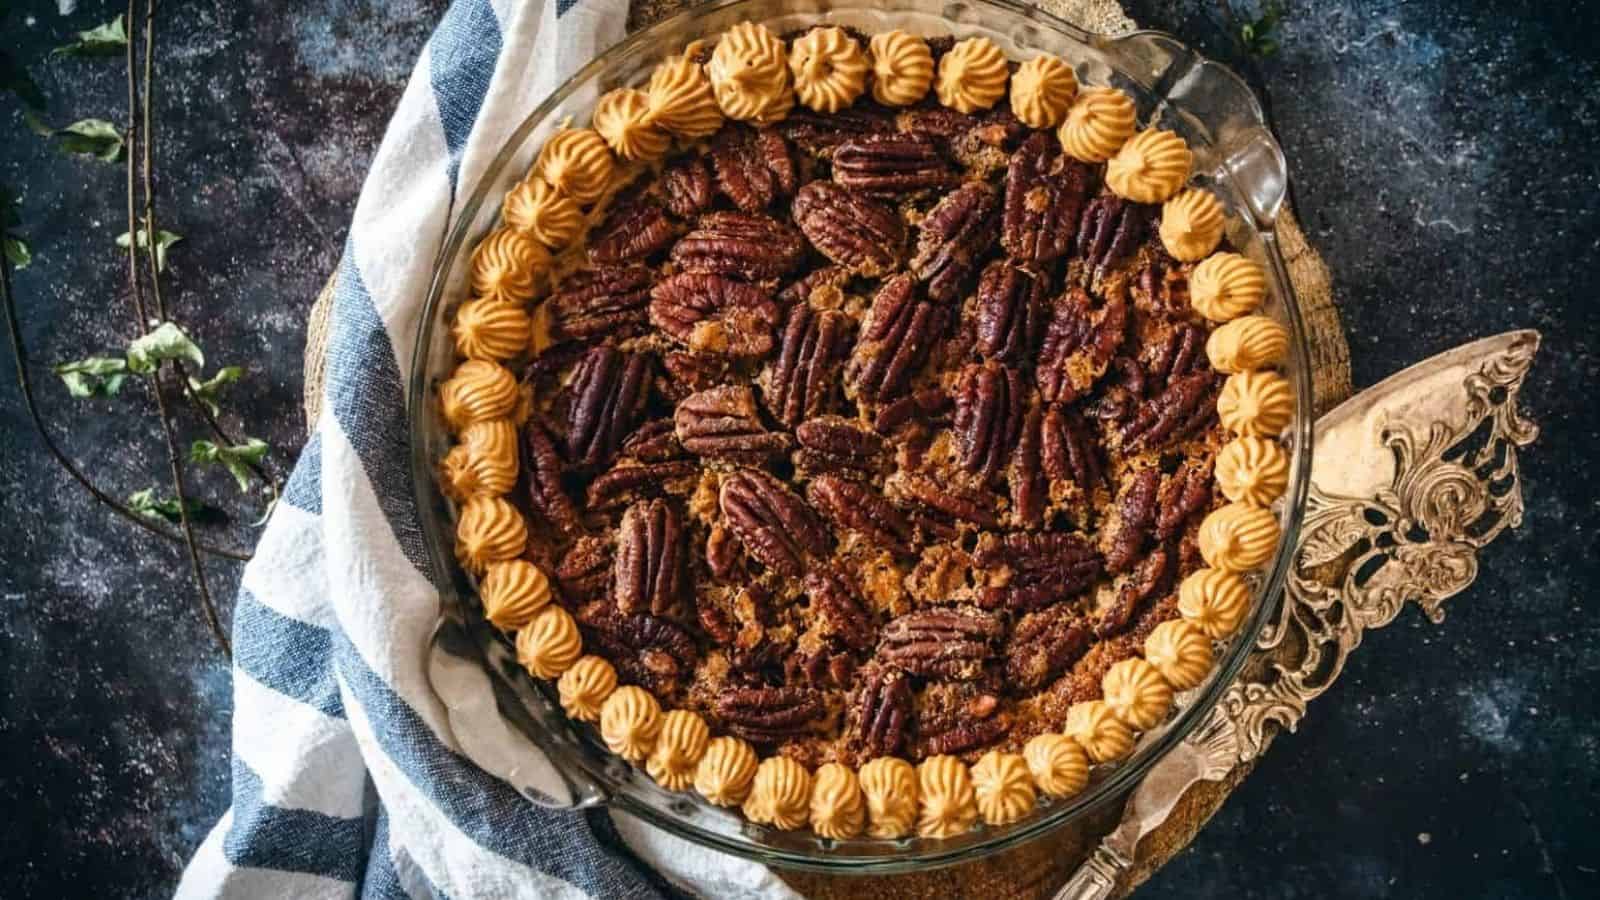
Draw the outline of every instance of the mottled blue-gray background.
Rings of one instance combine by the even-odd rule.
[[[1590,592],[1600,586],[1600,491],[1591,461],[1600,436],[1596,411],[1600,177],[1600,11],[1592,5],[1549,2],[1294,2],[1282,27],[1280,51],[1259,66],[1292,167],[1301,222],[1331,267],[1358,387],[1463,340],[1515,327],[1539,327],[1546,339],[1524,399],[1544,433],[1525,461],[1527,521],[1484,554],[1481,577],[1437,628],[1409,610],[1395,626],[1373,635],[1295,735],[1283,739],[1192,846],[1149,885],[1151,897],[1580,897],[1600,895],[1600,705],[1594,700],[1600,659]],[[229,676],[196,616],[178,552],[108,518],[44,459],[10,382],[0,388],[0,821],[0,896],[162,896],[228,799]],[[160,188],[165,224],[187,238],[173,253],[174,304],[215,361],[247,367],[226,422],[271,440],[286,467],[302,434],[299,403],[305,314],[336,258],[360,180],[411,65],[445,0],[169,3],[161,23]],[[120,169],[58,156],[25,130],[14,104],[0,99],[0,181],[22,188],[26,228],[39,260],[16,279],[24,324],[56,435],[116,494],[160,483],[164,451],[152,422],[110,412],[147,402],[136,389],[116,401],[71,401],[41,366],[119,344],[128,310],[113,237],[123,230]],[[18,50],[50,98],[50,120],[122,116],[124,84],[117,63],[45,58],[68,33],[111,18],[115,3],[15,2],[0,42]],[[1177,33],[1222,58],[1237,58],[1215,2],[1131,2],[1137,21]],[[231,599],[237,568],[210,564],[219,595]],[[244,515],[218,537],[247,545],[254,533]],[[227,497],[232,482],[208,479],[208,490]]]

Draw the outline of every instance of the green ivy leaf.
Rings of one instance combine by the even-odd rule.
[[[153,519],[160,519],[175,524],[181,521],[180,508],[176,499],[157,495],[154,488],[148,488],[128,496],[127,501],[129,508],[140,514]],[[220,510],[194,499],[187,499],[185,504],[190,518],[200,522],[222,520],[223,516]]]
[[[114,124],[100,119],[84,119],[60,129],[48,130],[48,136],[56,140],[62,151],[74,155],[91,156],[106,162],[117,162],[123,159],[125,151],[124,136]],[[38,123],[36,119],[29,124],[38,132]]]
[[[161,229],[157,229],[155,237],[155,253],[158,272],[164,272],[166,268],[167,252],[168,248],[183,240],[183,236]],[[130,245],[131,240],[129,233],[125,232],[115,238],[116,247],[126,250]],[[148,230],[141,226],[136,238],[139,249],[144,249],[148,244]]]
[[[75,42],[55,48],[52,52],[51,56],[98,57],[120,55],[128,45],[128,36],[125,27],[123,15],[118,15],[114,20],[89,30],[78,32]]]
[[[130,343],[127,350],[127,364],[130,371],[140,374],[148,374],[155,371],[162,361],[174,360],[192,364],[197,371],[204,367],[204,356],[200,348],[175,323],[168,321]]]
[[[188,380],[189,389],[198,401],[214,416],[219,412],[217,400],[224,388],[240,380],[244,370],[238,366],[229,366],[221,369],[210,378],[203,381],[191,376]]]
[[[11,230],[20,225],[19,202],[17,196],[8,188],[0,186],[0,251],[16,270],[26,268],[32,259],[31,249],[25,239]]]
[[[118,393],[130,371],[129,363],[124,359],[109,357],[92,357],[56,365],[52,369],[62,380],[68,391],[73,397],[86,398],[97,396],[113,396]]]
[[[190,462],[217,464],[222,465],[232,474],[241,491],[248,491],[252,475],[250,465],[260,463],[269,449],[269,444],[257,438],[247,438],[244,443],[231,446],[221,446],[211,441],[201,440],[194,441],[191,446]]]

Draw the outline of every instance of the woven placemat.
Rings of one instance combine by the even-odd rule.
[[[803,894],[816,900],[828,898],[977,898],[999,900],[1047,896],[1073,872],[1120,816],[1120,805],[1113,803],[1049,837],[977,862],[937,870],[867,879],[785,872],[782,876]],[[1334,301],[1328,268],[1306,239],[1293,215],[1287,212],[1280,218],[1279,237],[1307,329],[1313,375],[1315,414],[1320,415],[1352,394],[1349,349]],[[1237,767],[1223,781],[1198,783],[1185,794],[1165,824],[1141,841],[1137,859],[1121,884],[1123,892],[1140,884],[1186,846],[1254,766],[1248,762]],[[334,282],[331,278],[313,305],[308,321],[305,357],[304,405],[308,430],[314,426],[320,411]],[[1134,26],[1114,0],[1040,0],[1039,6],[1087,29],[1108,33],[1130,31]],[[633,0],[629,29],[643,27],[692,4],[693,0]]]

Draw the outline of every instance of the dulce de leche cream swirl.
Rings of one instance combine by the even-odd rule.
[[[603,702],[617,689],[618,677],[613,666],[603,658],[592,654],[581,657],[561,675],[557,685],[561,705],[570,717],[583,721],[593,722],[599,719]]]
[[[1132,99],[1122,92],[1108,86],[1081,91],[1071,106],[1058,132],[1058,136],[1064,151],[1073,158],[1086,163],[1104,162],[1114,156],[1135,130],[1136,111]]]
[[[475,423],[511,417],[517,410],[521,397],[516,378],[510,371],[495,363],[484,360],[466,360],[439,388],[441,408],[446,420],[458,433]]]
[[[984,821],[991,825],[1004,825],[1021,819],[1034,808],[1037,796],[1034,783],[1026,762],[1021,755],[991,750],[983,755],[972,768],[971,775],[977,808]]]
[[[1003,52],[988,38],[974,37],[957,42],[939,61],[935,91],[942,104],[966,115],[990,108],[1004,95],[1009,75],[1009,64]]]
[[[872,93],[875,100],[886,106],[906,106],[920,101],[926,94],[933,82],[934,64],[930,48],[924,39],[897,29],[875,35],[869,43],[872,59]]]
[[[542,245],[523,233],[510,228],[499,228],[492,232],[477,245],[471,258],[471,285],[474,293],[481,297],[519,305],[536,294],[540,279],[550,268],[550,256]]]
[[[1163,622],[1150,632],[1144,644],[1145,660],[1155,667],[1174,690],[1181,691],[1197,687],[1209,672],[1213,663],[1212,641],[1199,626],[1180,618]]]
[[[1088,758],[1081,745],[1071,738],[1063,734],[1044,733],[1031,738],[1024,747],[1024,758],[1039,790],[1052,797],[1063,798],[1076,794],[1086,786],[1089,772]]]
[[[729,118],[763,125],[778,121],[788,114],[795,102],[784,43],[763,25],[742,21],[725,33],[719,41],[706,68],[717,103]]]
[[[456,554],[463,567],[474,573],[482,573],[490,563],[515,558],[521,554],[527,542],[526,524],[520,512],[501,497],[477,496],[467,501],[463,506],[457,521]]]
[[[647,759],[654,745],[661,728],[662,715],[658,701],[650,692],[637,686],[630,685],[617,688],[601,706],[600,726],[601,736],[610,750],[630,762],[642,763]]]
[[[1097,763],[1109,762],[1121,758],[1132,750],[1135,738],[1132,730],[1103,700],[1075,702],[1069,709],[1063,732],[1078,742],[1090,759]]]
[[[490,298],[481,298],[463,303],[457,310],[451,329],[457,350],[464,358],[502,361],[513,357],[527,350],[531,333],[531,319],[518,304]]]
[[[565,609],[552,604],[544,607],[517,633],[516,646],[519,662],[533,675],[540,678],[557,678],[573,665],[581,655],[582,641],[576,622]]]
[[[559,251],[571,244],[583,227],[583,214],[575,201],[555,188],[551,183],[542,177],[535,175],[522,181],[508,193],[502,205],[502,216],[507,225],[530,235],[552,252]]]
[[[829,763],[820,767],[814,776],[810,804],[810,816],[813,831],[821,837],[836,839],[847,839],[859,835],[865,826],[866,804],[856,775],[849,767],[836,763]]]
[[[1287,489],[1289,465],[1287,454],[1277,442],[1253,436],[1239,436],[1220,449],[1215,464],[1215,477],[1219,487],[1228,499],[1254,506],[1268,506]]]
[[[1163,204],[1158,233],[1164,247],[1173,258],[1185,262],[1195,262],[1203,259],[1217,248],[1222,238],[1225,224],[1223,207],[1214,194],[1199,188],[1189,188],[1181,191]]]
[[[709,728],[701,717],[692,711],[679,709],[666,713],[654,748],[646,764],[647,772],[665,789],[675,791],[685,790],[692,786],[697,765],[705,753],[710,737]]]
[[[1011,108],[1016,117],[1029,127],[1043,129],[1054,128],[1062,122],[1078,90],[1078,83],[1071,67],[1058,57],[1046,55],[1024,61],[1011,78]]]
[[[591,204],[599,200],[609,186],[617,165],[604,138],[595,130],[567,128],[551,136],[544,146],[536,163],[537,173],[579,204]]]
[[[1105,182],[1117,195],[1138,203],[1163,203],[1180,190],[1189,177],[1193,159],[1192,154],[1183,138],[1171,131],[1153,129],[1136,134],[1125,143],[1106,165]]]
[[[921,806],[917,824],[917,832],[924,837],[943,838],[955,836],[970,830],[978,818],[975,794],[967,767],[956,756],[936,755],[927,758],[917,768],[919,793]]]
[[[868,806],[869,823],[866,834],[878,838],[899,838],[907,835],[914,829],[918,805],[918,787],[915,769],[905,760],[892,757],[878,757],[864,764],[859,771],[859,781]]]
[[[750,745],[741,739],[729,735],[711,739],[696,769],[693,786],[706,800],[718,806],[731,807],[739,806],[747,798],[758,767],[758,758]]]
[[[1178,609],[1183,618],[1202,630],[1209,639],[1222,640],[1232,635],[1240,625],[1250,605],[1249,591],[1239,574],[1215,568],[1203,568],[1186,577],[1180,585]]]
[[[1209,566],[1233,572],[1246,572],[1260,567],[1269,561],[1277,544],[1280,530],[1276,516],[1269,510],[1236,502],[1215,509],[1203,520],[1197,535],[1197,541],[1202,556]]]
[[[548,579],[539,568],[527,560],[514,559],[490,564],[479,584],[479,591],[486,618],[502,630],[513,631],[525,627],[539,611],[550,604],[551,591]]]
[[[720,128],[723,118],[710,81],[699,62],[704,50],[704,41],[695,41],[679,56],[659,64],[653,72],[647,88],[650,122],[686,140],[693,140],[709,136]]]
[[[671,144],[670,134],[650,121],[648,96],[641,90],[622,88],[606,93],[597,103],[592,116],[593,126],[615,153],[624,160],[641,161],[653,161],[665,155]]]
[[[831,114],[852,104],[864,92],[869,65],[859,44],[839,27],[815,28],[796,40],[790,52],[789,61],[796,94],[803,105],[818,112]]]
[[[1213,331],[1205,346],[1212,367],[1223,373],[1231,373],[1274,366],[1286,359],[1288,347],[1288,331],[1283,325],[1264,315],[1249,315],[1230,321]]]
[[[1144,659],[1131,656],[1113,665],[1103,676],[1102,685],[1105,702],[1120,719],[1136,730],[1150,730],[1164,719],[1173,702],[1172,689],[1154,666]]]
[[[786,756],[772,756],[762,761],[757,768],[750,792],[742,808],[746,817],[757,824],[768,824],[782,830],[793,830],[803,827],[808,821],[811,793],[811,775],[801,764]]]

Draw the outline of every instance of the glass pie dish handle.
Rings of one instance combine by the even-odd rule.
[[[526,679],[513,651],[480,616],[463,615],[463,599],[460,591],[444,591],[443,612],[432,636],[428,656],[428,678],[445,709],[458,751],[511,786],[530,801],[549,808],[574,809],[603,805],[612,800],[598,773],[589,773],[567,714]]]
[[[1287,195],[1288,176],[1285,156],[1266,123],[1265,112],[1248,84],[1234,70],[1205,58],[1169,34],[1153,31],[1137,31],[1117,38],[1100,37],[1095,40],[1108,57],[1115,58],[1123,75],[1108,77],[1113,82],[1124,76],[1136,79],[1152,108],[1140,110],[1146,124],[1165,124],[1170,117],[1182,120],[1191,134],[1205,138],[1203,145],[1196,147],[1195,174],[1225,185],[1259,228],[1270,234]]]

